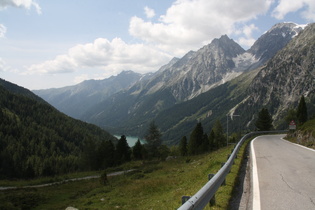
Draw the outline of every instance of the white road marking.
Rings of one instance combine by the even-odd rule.
[[[256,161],[256,157],[253,144],[257,137],[251,141],[251,150],[252,162],[253,186],[253,204],[252,209],[255,210],[259,210],[261,209],[260,198],[259,182],[258,178],[258,174]]]
[[[315,152],[315,150],[311,148],[309,148],[305,146],[295,143],[289,142],[289,141],[282,138],[280,139],[282,140],[289,143],[296,145],[305,149]]]

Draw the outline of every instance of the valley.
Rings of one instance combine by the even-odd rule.
[[[310,116],[314,115],[314,63],[312,59],[314,46],[314,24],[304,25],[298,25],[294,23],[280,23],[275,25],[265,33],[246,51],[232,39],[225,35],[214,40],[197,51],[190,51],[181,58],[175,58],[152,74],[139,76],[131,72],[124,72],[109,80],[114,81],[128,81],[127,77],[131,78],[130,83],[124,82],[126,86],[118,88],[114,94],[104,96],[101,89],[93,89],[94,93],[85,91],[97,83],[106,86],[108,79],[101,81],[91,81],[67,88],[33,91],[60,110],[79,119],[99,126],[112,133],[118,133],[143,138],[148,125],[152,120],[156,121],[163,135],[163,141],[168,145],[177,144],[182,137],[188,135],[197,122],[201,122],[209,133],[215,121],[220,120],[223,126],[226,127],[226,115],[233,113],[242,116],[240,124],[244,131],[255,129],[254,123],[259,109],[267,107],[273,116],[275,129],[284,129],[287,125],[283,119],[288,109],[297,105],[299,98],[303,95],[307,97],[307,104]],[[84,106],[89,106],[84,111],[74,114],[72,112]],[[83,84],[90,84],[91,86],[79,91]],[[98,100],[93,101],[94,95],[98,95]],[[71,112],[66,111],[67,107],[71,108]],[[126,75],[135,75],[131,77]]]
[[[310,208],[315,205],[314,161],[315,137],[315,7],[314,0],[281,1],[265,0],[253,1],[249,0],[235,1],[226,0],[110,1],[86,1],[0,0],[0,210],[27,210],[58,209],[69,210],[102,209],[160,210],[169,209],[224,209],[236,210],[269,208],[278,210],[292,206],[296,209]],[[280,192],[286,192],[288,197],[282,196],[276,199]]]

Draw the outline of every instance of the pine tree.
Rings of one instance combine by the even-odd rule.
[[[124,135],[122,135],[118,142],[116,146],[116,161],[117,159],[118,163],[121,163],[132,160],[131,159],[131,151],[126,139],[126,136]]]
[[[112,141],[102,141],[99,146],[97,150],[98,169],[105,169],[105,168],[114,166],[116,164],[115,157],[115,147]]]
[[[212,151],[216,150],[217,148],[215,141],[215,134],[213,129],[211,129],[211,131],[208,137],[209,145],[209,150]]]
[[[138,160],[143,159],[143,157],[142,153],[143,149],[140,140],[138,139],[136,143],[132,149],[132,152],[134,159]]]
[[[273,129],[272,121],[273,122],[271,115],[269,113],[268,109],[264,108],[262,108],[262,109],[258,114],[258,118],[255,124],[255,125],[259,131],[268,131],[272,129]]]
[[[203,132],[203,129],[201,123],[197,123],[196,127],[195,128],[192,132],[190,136],[190,139],[188,145],[188,152],[190,155],[194,155],[199,154],[202,152]]]
[[[222,125],[220,121],[218,120],[217,120],[214,125],[213,130],[215,139],[214,140],[216,147],[216,148],[220,148],[226,145],[226,139],[224,134]]]
[[[202,152],[208,152],[210,149],[208,136],[205,132],[203,135],[201,149]]]
[[[185,135],[181,140],[180,143],[179,148],[181,156],[186,156],[188,154],[187,143],[187,139]]]
[[[297,115],[298,123],[301,125],[307,121],[308,117],[307,113],[307,109],[304,96],[302,96],[299,103],[297,111]]]
[[[152,121],[149,126],[149,127],[146,137],[145,135],[145,139],[147,142],[147,149],[150,157],[157,157],[159,156],[158,152],[158,148],[160,147],[162,142],[161,139],[161,134],[157,126],[154,121]]]

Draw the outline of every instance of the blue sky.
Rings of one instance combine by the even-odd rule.
[[[176,0],[51,0],[0,0],[0,78],[30,89],[43,89],[73,85],[88,79],[102,79],[118,74],[124,70],[131,70],[141,73],[154,72],[174,57],[181,57],[190,50],[196,50],[225,34],[232,38],[245,49],[249,48],[256,39],[275,24],[281,22],[294,22],[300,24],[315,22],[315,0]]]

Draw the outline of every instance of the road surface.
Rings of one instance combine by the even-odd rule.
[[[255,210],[279,210],[283,209],[288,210],[290,209],[299,210],[315,209],[315,150],[310,149],[294,144],[282,139],[283,135],[267,135],[258,137],[251,142],[252,175],[251,173],[252,181],[252,201],[251,208]]]

